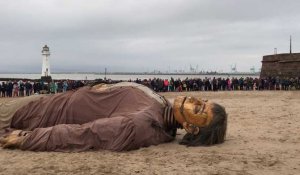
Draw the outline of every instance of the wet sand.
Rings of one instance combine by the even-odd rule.
[[[224,106],[228,114],[228,129],[226,142],[219,145],[208,147],[186,147],[178,144],[178,140],[183,137],[184,131],[180,130],[175,141],[128,152],[120,152],[102,151],[74,153],[42,152],[34,152],[15,150],[4,150],[0,148],[0,174],[34,174],[38,175],[43,174],[173,174],[226,174],[230,175],[265,174],[300,174],[300,91],[263,91],[240,92],[194,92],[172,93],[160,93],[171,100],[178,95],[192,95],[201,97],[218,103]],[[1,103],[4,99],[0,98]]]

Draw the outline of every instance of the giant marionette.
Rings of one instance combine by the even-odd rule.
[[[80,88],[76,91],[45,96],[35,96],[27,97],[8,103],[0,104],[0,124],[1,134],[0,145],[4,148],[16,148],[24,150],[41,151],[75,151],[96,150],[103,149],[117,151],[126,151],[172,141],[176,136],[176,132],[177,128],[184,128],[187,132],[180,143],[188,146],[209,145],[223,143],[226,135],[227,119],[227,115],[224,108],[220,105],[192,97],[180,96],[176,98],[172,104],[164,98],[145,86],[133,83],[120,83],[110,86],[106,85]]]

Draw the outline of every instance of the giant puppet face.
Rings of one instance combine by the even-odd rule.
[[[188,137],[189,142],[196,139],[198,143],[193,144],[200,145],[207,145],[219,143],[223,142],[225,137],[227,125],[227,115],[224,108],[216,103],[212,103],[193,97],[180,96],[175,99],[174,104],[174,114],[175,118],[183,127],[188,133],[185,137]]]
[[[212,120],[213,117],[211,109],[211,104],[207,102],[197,98],[193,97],[180,96],[175,99],[174,104],[174,114],[175,118],[184,128],[188,133],[197,134],[198,134],[200,126],[201,127],[208,126]]]

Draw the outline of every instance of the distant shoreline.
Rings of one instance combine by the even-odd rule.
[[[94,80],[101,79],[120,80],[124,81],[140,79],[154,79],[152,78],[168,79],[172,78],[176,79],[181,78],[179,79],[192,78],[203,78],[208,77],[212,78],[215,77],[219,78],[220,77],[224,78],[231,77],[259,77],[259,73],[211,73],[207,74],[201,73],[133,73],[122,73],[118,72],[114,73],[77,73],[73,72],[75,73],[52,73],[51,75],[53,80]],[[0,81],[7,81],[11,80],[13,81],[17,80],[32,81],[36,81],[40,80],[42,74],[38,73],[0,73]]]
[[[260,72],[250,73],[252,72],[235,72],[229,73],[231,72],[221,73],[216,72],[200,73],[190,73],[192,72],[184,73],[157,73],[139,72],[110,72],[106,73],[100,72],[56,72],[51,74],[85,74],[90,75],[88,74],[99,75],[240,75],[259,76],[260,74]],[[22,73],[4,72],[0,73],[1,74],[40,74],[38,73]]]

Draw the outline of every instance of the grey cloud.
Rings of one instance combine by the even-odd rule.
[[[299,50],[300,46],[297,41],[300,37],[298,33],[300,26],[297,22],[300,18],[300,13],[298,9],[300,2],[290,0],[286,1],[272,0],[261,1],[255,0],[228,0],[224,1],[208,0],[184,0],[165,1],[153,0],[149,1],[127,0],[110,0],[96,1],[92,0],[80,1],[62,0],[51,1],[22,0],[18,1],[0,1],[0,57],[3,67],[0,72],[10,70],[32,72],[40,72],[41,57],[40,52],[43,45],[48,44],[52,53],[50,62],[52,71],[103,71],[104,67],[108,67],[112,71],[143,71],[162,70],[162,71],[188,68],[190,64],[199,66],[199,70],[217,70],[229,71],[230,64],[237,64],[239,71],[249,71],[250,67],[255,66],[258,70],[263,55],[272,53],[275,47],[281,52],[288,52],[289,37],[292,33],[294,40],[294,51]]]

